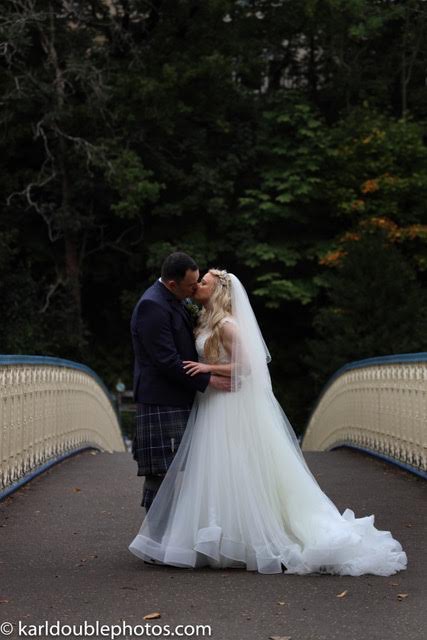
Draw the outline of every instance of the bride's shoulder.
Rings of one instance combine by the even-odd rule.
[[[223,324],[230,323],[237,325],[237,320],[236,322],[235,318],[230,315],[226,315],[220,322],[221,327]]]
[[[231,315],[227,315],[220,321],[219,325],[221,329],[226,330],[230,328],[237,327],[237,321]]]

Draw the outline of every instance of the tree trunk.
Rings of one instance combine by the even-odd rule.
[[[80,262],[79,258],[80,240],[78,231],[73,228],[75,225],[70,199],[70,192],[66,158],[67,146],[63,137],[60,137],[58,147],[58,162],[61,174],[62,194],[61,212],[63,220],[63,227],[65,251],[64,259],[66,287],[69,293],[69,306],[67,314],[69,330],[74,337],[79,345],[83,343],[83,330],[81,297],[80,274]]]
[[[63,70],[60,64],[55,44],[55,20],[54,11],[51,5],[50,10],[50,31],[48,35],[42,32],[40,33],[43,46],[55,72],[55,82],[57,114],[54,130],[57,136],[57,163],[61,180],[61,197],[60,216],[65,248],[64,262],[65,276],[65,286],[70,295],[66,298],[70,305],[66,310],[66,321],[68,332],[78,352],[83,343],[83,330],[79,262],[79,236],[74,217],[71,203],[69,177],[67,162],[67,143],[61,130],[61,118],[65,103],[65,82]]]

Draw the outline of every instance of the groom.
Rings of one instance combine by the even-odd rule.
[[[146,290],[134,308],[131,321],[131,330],[135,361],[134,372],[134,399],[137,404],[136,429],[132,447],[133,458],[138,462],[138,476],[145,476],[141,506],[148,510],[172,461],[183,436],[196,391],[204,392],[209,384],[218,390],[230,391],[230,380],[207,373],[201,373],[191,377],[186,374],[181,363],[185,360],[198,361],[195,345],[191,316],[183,304],[184,299],[193,295],[198,288],[199,270],[194,260],[183,252],[174,252],[164,260],[161,271],[161,278]]]

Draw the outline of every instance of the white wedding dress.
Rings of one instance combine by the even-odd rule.
[[[406,568],[407,556],[390,532],[375,529],[373,515],[357,518],[350,508],[341,513],[322,491],[307,466],[288,420],[277,401],[268,382],[251,387],[251,375],[240,376],[239,390],[231,393],[219,392],[210,387],[203,393],[197,394],[181,445],[139,532],[128,548],[138,557],[180,567],[239,567],[264,573],[307,574],[316,572],[357,576],[367,573],[388,576]],[[199,359],[203,361],[204,343],[209,335],[201,334],[196,342]],[[231,362],[222,347],[220,362]],[[252,371],[256,371],[256,360],[251,360]],[[228,321],[239,325],[234,315]]]

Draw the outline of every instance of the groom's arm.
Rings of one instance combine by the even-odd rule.
[[[205,391],[210,381],[211,373],[202,373],[190,378],[184,371],[182,361],[175,345],[170,324],[170,316],[159,304],[148,299],[140,302],[138,310],[137,323],[137,332],[142,344],[152,363],[171,379],[194,391]]]

